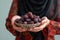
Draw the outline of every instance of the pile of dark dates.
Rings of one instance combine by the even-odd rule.
[[[15,25],[18,27],[24,26],[25,28],[29,28],[34,26],[35,25],[36,26],[37,24],[38,26],[41,21],[41,18],[40,17],[35,15],[30,12],[22,16],[21,17],[20,19],[16,19],[15,21]]]

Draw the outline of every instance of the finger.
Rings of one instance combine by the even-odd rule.
[[[37,27],[35,28],[32,29],[32,28],[28,31],[37,32],[41,30]]]
[[[13,16],[11,20],[13,26],[15,20],[18,19],[22,18],[21,17],[16,15],[17,16]]]
[[[39,32],[41,30],[37,30],[35,29],[31,32]]]
[[[42,29],[42,30],[49,24],[49,20],[48,20],[44,23],[42,24],[44,25],[40,25],[40,29]]]
[[[40,30],[40,27],[35,27],[34,30]]]
[[[31,28],[27,31],[32,31],[34,29]]]
[[[43,19],[41,23],[43,24],[43,23],[47,21],[47,18],[45,17],[41,18]]]
[[[25,29],[21,28],[19,28],[19,31],[22,32],[27,31]]]
[[[34,29],[34,30],[39,31],[43,30],[43,28],[37,27],[35,28]]]
[[[41,20],[47,19],[48,18],[44,16],[44,18],[43,16]]]
[[[14,25],[13,24],[13,27],[16,31],[23,32],[27,30],[21,27],[18,27]]]
[[[19,27],[14,27],[15,30],[19,32],[23,32],[27,30],[24,29]]]

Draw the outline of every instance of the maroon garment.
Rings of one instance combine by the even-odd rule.
[[[54,35],[59,34],[60,34],[60,22],[58,21],[59,20],[60,20],[60,18],[56,17],[58,18],[58,20],[55,20],[57,21],[51,20],[49,25],[44,29],[43,29],[42,33],[43,32],[45,39],[46,40],[54,40]],[[13,29],[13,28],[11,24],[11,18],[15,15],[17,15],[17,10],[18,12],[17,7],[17,0],[13,0],[13,2],[11,8],[11,9],[8,16],[6,20],[6,26],[7,30],[13,34],[15,37],[16,35],[16,40],[21,40],[19,35],[20,35],[22,34],[18,34],[20,33]],[[25,39],[27,40],[31,40],[33,38],[28,32],[27,34],[23,34],[25,35]],[[53,8],[51,8],[51,16],[53,13]]]

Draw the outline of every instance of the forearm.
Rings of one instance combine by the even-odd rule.
[[[53,35],[56,34],[60,34],[60,22],[52,20],[50,20],[50,24],[48,26],[49,33],[52,33]]]
[[[6,24],[5,24],[8,31],[9,31],[14,35],[16,35],[16,32],[13,28],[11,22],[12,17],[16,15],[17,13],[17,5],[16,0],[13,0],[10,10],[10,11],[7,18],[6,19]]]

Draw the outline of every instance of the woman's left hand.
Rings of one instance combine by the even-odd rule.
[[[50,21],[47,17],[43,17],[41,23],[40,21],[40,26],[38,27],[30,28],[30,30],[28,31],[34,32],[38,32],[42,30],[46,27],[47,27],[48,24],[49,26]]]

